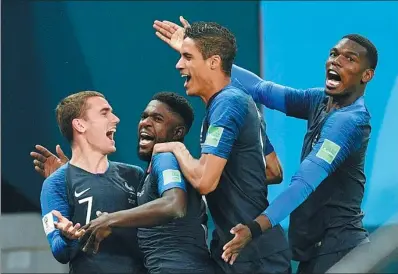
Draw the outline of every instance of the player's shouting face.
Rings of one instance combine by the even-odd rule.
[[[185,130],[180,125],[181,120],[176,113],[173,113],[165,103],[157,100],[151,100],[141,115],[141,119],[138,125],[138,154],[140,159],[146,161],[150,161],[152,156],[153,147],[157,143],[167,142],[181,140],[185,134]]]
[[[199,50],[194,40],[190,38],[185,38],[182,44],[181,51],[180,50],[181,57],[177,63],[176,67],[180,72],[181,76],[186,78],[184,85],[187,95],[192,96],[199,96],[206,89],[211,88],[211,84],[205,79],[209,79],[209,75],[212,71],[211,67],[211,63],[212,57],[205,60],[202,54]]]
[[[331,49],[326,64],[326,94],[336,97],[346,97],[351,95],[351,94],[364,89],[360,86],[365,84],[371,80],[374,74],[374,70],[371,68],[367,56],[367,50],[362,46],[354,41],[344,38],[338,42],[338,44]]]

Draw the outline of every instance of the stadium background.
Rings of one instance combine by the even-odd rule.
[[[372,137],[369,147],[366,165],[367,183],[364,204],[365,226],[371,231],[382,225],[398,210],[398,178],[397,158],[398,152],[398,129],[396,121],[398,100],[398,2],[257,2],[253,1],[165,2],[152,2],[62,1],[58,2],[3,0],[1,9],[2,25],[2,85],[1,108],[2,122],[1,195],[2,219],[1,226],[2,268],[4,272],[24,271],[29,272],[61,271],[65,269],[51,258],[39,218],[39,198],[42,180],[34,171],[29,154],[35,144],[39,143],[53,149],[58,142],[70,155],[67,144],[62,138],[55,123],[54,108],[59,100],[71,93],[89,89],[101,91],[106,95],[121,120],[116,138],[118,150],[110,159],[144,166],[136,157],[136,127],[140,113],[155,92],[166,90],[184,94],[183,83],[174,67],[179,56],[153,35],[152,22],[156,19],[178,20],[179,14],[191,21],[215,21],[230,28],[236,35],[238,43],[237,64],[278,83],[300,88],[324,85],[324,64],[329,50],[344,34],[356,32],[369,37],[379,49],[379,64],[374,79],[368,87],[366,95],[367,104],[372,116]],[[276,111],[266,110],[267,131],[282,162],[285,180],[281,186],[270,186],[270,201],[286,186],[299,163],[300,148],[305,130],[305,122],[287,118]],[[198,136],[204,108],[198,97],[191,100],[196,112],[196,120],[186,142],[195,156],[199,154]],[[288,224],[286,219],[283,223],[285,229]]]

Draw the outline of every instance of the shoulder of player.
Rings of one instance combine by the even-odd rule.
[[[331,116],[329,121],[338,127],[349,127],[347,126],[356,127],[360,127],[369,125],[370,120],[370,116],[366,109],[360,107],[354,106],[356,107],[342,109],[334,112]]]
[[[211,106],[212,108],[221,107],[221,108],[230,107],[240,109],[242,109],[242,106],[247,106],[251,100],[251,96],[247,95],[244,91],[239,89],[239,88],[232,86],[231,86],[219,93],[214,100],[214,104],[213,102]]]
[[[140,167],[138,166],[125,163],[110,161],[110,164],[116,166],[114,167],[118,169],[118,173],[122,175],[123,174],[129,173],[133,173],[141,175],[144,174],[144,170]]]
[[[44,180],[43,185],[43,187],[49,187],[47,186],[52,185],[56,184],[58,185],[60,184],[64,184],[66,175],[66,170],[68,166],[68,164],[65,164],[59,168]]]
[[[162,152],[164,153],[159,153],[153,156],[152,161],[152,163],[153,171],[156,172],[166,169],[173,168],[179,168],[177,159],[176,158],[174,154],[170,152]]]

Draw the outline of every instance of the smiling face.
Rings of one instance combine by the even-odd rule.
[[[140,159],[148,162],[151,160],[153,148],[156,143],[168,142],[176,140],[184,136],[177,130],[181,124],[181,120],[177,114],[173,113],[165,103],[157,100],[151,100],[141,115],[141,119],[138,125],[138,154]]]
[[[89,97],[86,102],[86,109],[80,118],[73,119],[72,124],[75,132],[74,140],[78,136],[79,140],[84,140],[95,150],[100,152],[101,154],[106,155],[116,151],[114,136],[117,125],[121,120],[111,111],[113,110],[105,98],[101,97]]]
[[[354,41],[344,38],[334,47],[330,51],[329,57],[326,63],[326,80],[325,84],[326,86],[325,90],[328,95],[335,97],[342,97],[350,95],[357,92],[363,92],[365,84],[371,80],[374,74],[374,70],[369,67],[369,61],[367,58],[367,49]]]

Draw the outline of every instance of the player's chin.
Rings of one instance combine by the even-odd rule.
[[[107,150],[107,154],[110,154],[116,152],[116,146],[114,145],[112,146],[110,146]]]
[[[149,162],[151,160],[152,156],[152,150],[143,149],[139,148],[138,153],[139,159],[143,161],[147,161]]]
[[[337,96],[342,94],[343,92],[344,94],[344,88],[342,85],[337,88],[334,88],[326,86],[325,89],[325,93],[330,96]]]
[[[189,96],[197,96],[198,94],[196,90],[192,88],[186,88],[186,94]]]

